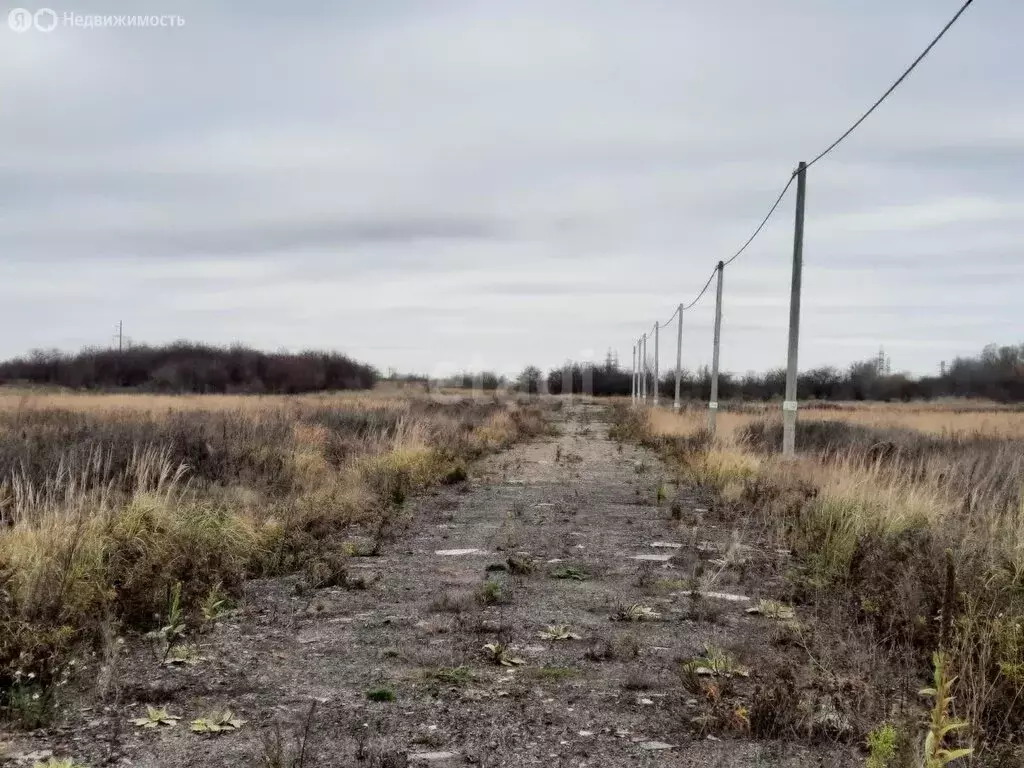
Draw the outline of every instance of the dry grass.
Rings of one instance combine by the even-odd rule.
[[[802,568],[793,574],[795,588],[809,597],[826,591],[848,596],[858,620],[875,625],[894,647],[916,648],[922,670],[939,644],[939,619],[946,594],[946,551],[950,553],[957,580],[948,650],[957,676],[955,713],[971,721],[969,740],[983,754],[991,754],[1024,735],[1024,417],[1022,411],[972,402],[931,405],[855,405],[801,409],[797,460],[784,460],[776,453],[781,440],[781,417],[764,407],[719,412],[717,437],[706,434],[706,410],[694,408],[677,414],[664,410],[618,408],[618,434],[653,443],[675,461],[688,480],[709,486],[748,515],[752,509],[798,557]]]
[[[52,690],[71,655],[100,638],[111,621],[137,631],[155,629],[166,619],[169,594],[180,584],[183,611],[190,616],[214,589],[237,594],[245,577],[293,572],[342,573],[353,532],[372,539],[377,552],[402,525],[407,497],[428,485],[465,479],[465,462],[547,428],[538,408],[494,401],[441,400],[383,394],[280,397],[17,394],[0,394],[0,666],[0,707]]]
[[[922,526],[952,533],[990,558],[1018,564],[1024,573],[1022,485],[1024,481],[1024,435],[1017,435],[1014,429],[1024,430],[1024,412],[982,409],[977,403],[961,410],[945,405],[930,409],[874,405],[842,409],[804,409],[801,413],[799,446],[802,454],[795,460],[785,460],[774,451],[781,440],[780,417],[761,418],[752,413],[723,411],[718,417],[718,435],[686,458],[695,478],[718,488],[727,498],[740,499],[749,481],[770,479],[786,487],[813,487],[821,508],[848,507],[850,520],[843,527],[850,542],[868,533],[895,534]],[[644,429],[655,438],[692,440],[706,431],[706,414],[696,410],[677,413],[648,410]]]
[[[800,419],[811,420],[838,421],[878,429],[910,429],[929,434],[948,437],[979,435],[1010,438],[1024,438],[1024,408],[1007,407],[981,401],[966,401],[958,402],[940,401],[928,404],[893,404],[871,403],[801,404]],[[689,405],[677,414],[667,409],[653,409],[649,412],[653,434],[666,436],[691,435],[707,426],[707,408]],[[749,405],[720,411],[717,420],[719,432],[726,437],[752,423],[768,420],[781,422],[780,406],[776,403]]]
[[[649,409],[647,414],[648,428],[651,434],[658,437],[690,437],[708,429],[708,409],[689,405],[677,412],[666,409]],[[751,423],[764,419],[766,415],[759,415],[753,412],[740,412],[722,409],[716,416],[717,431],[723,440],[731,440],[739,429]],[[781,415],[778,420],[781,424]]]
[[[0,412],[56,409],[94,414],[107,413],[133,413],[157,415],[169,412],[192,411],[223,412],[227,411],[260,412],[270,409],[299,408],[314,406],[351,409],[385,409],[408,410],[415,398],[396,389],[383,388],[369,391],[296,395],[172,395],[127,393],[103,394],[84,392],[66,392],[0,387]]]

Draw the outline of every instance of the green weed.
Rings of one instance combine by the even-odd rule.
[[[940,768],[972,754],[973,748],[956,748],[950,749],[947,745],[947,738],[950,734],[968,727],[969,723],[953,718],[950,711],[953,700],[951,690],[957,678],[948,676],[948,659],[942,651],[935,653],[933,657],[933,685],[920,690],[920,695],[932,698],[929,726],[924,743],[925,768]]]
[[[190,728],[192,732],[215,735],[238,731],[247,721],[240,719],[230,710],[226,710],[193,720]]]
[[[895,726],[890,723],[886,723],[869,732],[866,742],[869,754],[864,768],[890,768],[896,755],[897,747],[897,732]]]

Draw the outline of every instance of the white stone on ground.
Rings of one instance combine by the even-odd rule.
[[[457,757],[459,753],[443,751],[445,752],[438,752],[416,753],[408,755],[411,762],[430,763],[435,763],[451,759]]]
[[[485,554],[482,550],[475,548],[465,548],[461,549],[436,550],[435,554],[441,556],[461,556],[473,554]]]
[[[742,595],[726,593],[712,592],[701,592],[699,596],[712,599],[717,599],[735,602],[745,602],[750,601],[750,597]]]
[[[641,749],[652,751],[672,749],[674,745],[658,741],[646,741],[639,745]]]

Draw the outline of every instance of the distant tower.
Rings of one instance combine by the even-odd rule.
[[[946,360],[945,362],[944,360],[940,362],[940,376],[945,377],[946,373]]]
[[[884,353],[884,347],[880,347],[876,361],[876,370],[879,376],[891,374],[891,359]]]
[[[614,352],[610,347],[606,354],[605,365],[604,363],[605,369],[609,371],[617,369],[619,364],[617,352]]]

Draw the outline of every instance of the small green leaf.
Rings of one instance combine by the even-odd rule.
[[[191,731],[198,733],[218,734],[237,730],[248,721],[237,718],[231,710],[225,710],[221,712],[214,713],[206,717],[193,720],[191,724]]]
[[[581,636],[571,631],[567,625],[550,625],[538,635],[542,639],[557,641],[566,640],[576,640],[581,639]]]
[[[147,728],[156,728],[160,726],[174,726],[181,718],[177,716],[168,715],[166,708],[158,708],[151,706],[147,706],[147,712],[146,717],[132,719],[130,722],[138,727]]]

